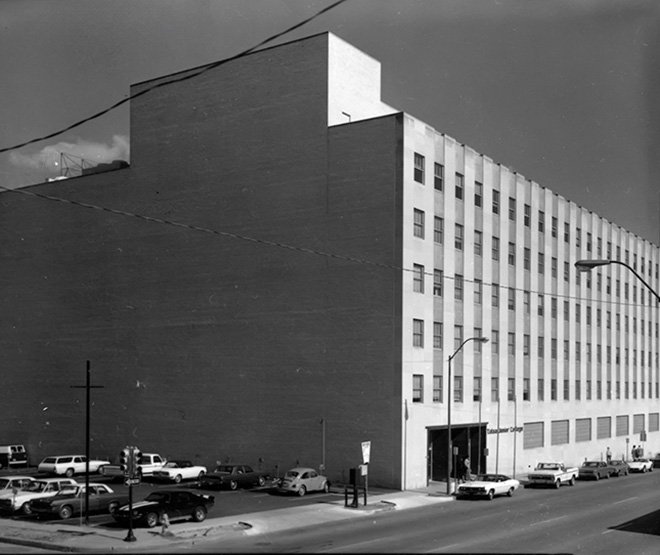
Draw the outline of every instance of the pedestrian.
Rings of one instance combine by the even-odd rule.
[[[161,531],[161,535],[169,535],[169,531],[168,530],[170,523],[169,518],[167,512],[163,510],[160,515]]]
[[[465,482],[470,481],[471,477],[471,473],[470,462],[469,456],[464,459],[464,480]]]
[[[640,445],[639,445],[636,452],[636,458],[637,460],[642,459],[644,455],[644,451],[642,446]]]
[[[612,458],[612,454],[609,446],[608,445],[606,452],[606,459],[608,464],[611,463]]]
[[[635,445],[634,444],[631,452],[632,458],[632,460],[636,460],[637,452],[637,446]]]

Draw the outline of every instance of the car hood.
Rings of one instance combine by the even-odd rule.
[[[155,507],[160,505],[157,501],[140,501],[132,504],[132,509],[134,510],[143,508],[148,507]],[[128,512],[129,508],[127,504],[118,509],[123,512]]]

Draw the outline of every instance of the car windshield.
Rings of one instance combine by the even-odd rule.
[[[67,485],[62,487],[59,493],[63,495],[74,495],[78,494],[79,490],[78,486],[71,485]]]
[[[0,489],[4,489],[7,488],[10,483],[10,480],[6,479],[0,479]]]
[[[538,466],[539,469],[556,470],[559,468],[559,464],[547,463],[540,463]]]
[[[174,461],[168,461],[164,466],[164,468],[177,468],[180,466],[178,462]]]
[[[597,467],[598,465],[598,463],[596,462],[585,462],[583,466],[588,468],[591,467]]]
[[[53,464],[56,462],[56,458],[54,457],[47,457],[41,462],[48,464]]]
[[[166,493],[162,492],[151,492],[145,499],[145,501],[155,502],[159,502],[166,501],[169,497],[170,496]]]
[[[32,483],[26,488],[27,491],[36,492],[44,491],[48,485],[48,482],[37,481]]]
[[[501,481],[501,477],[499,475],[487,474],[481,474],[476,476],[478,481],[497,482]]]
[[[221,465],[216,467],[215,472],[220,473],[227,473],[229,474],[233,472],[233,466],[229,465]]]

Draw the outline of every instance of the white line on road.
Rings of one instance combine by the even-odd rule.
[[[540,521],[532,523],[529,525],[532,526],[541,524],[545,524],[559,520],[567,518],[568,515],[565,515],[557,517],[551,519]]]
[[[627,502],[633,500],[638,499],[638,496],[634,496],[634,497],[627,498],[616,502],[612,504],[615,505],[621,503]]]
[[[441,553],[446,551],[459,545],[461,545],[458,543],[452,543],[454,544],[444,545],[441,547],[426,551],[425,553]]]

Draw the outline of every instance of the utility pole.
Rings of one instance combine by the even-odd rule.
[[[83,386],[69,386],[72,388],[86,388],[86,456],[85,479],[85,503],[84,507],[85,521],[85,525],[89,525],[89,472],[90,450],[90,389],[95,388],[102,388],[105,386],[94,386],[90,385],[90,361],[87,359],[86,366],[86,384]]]

